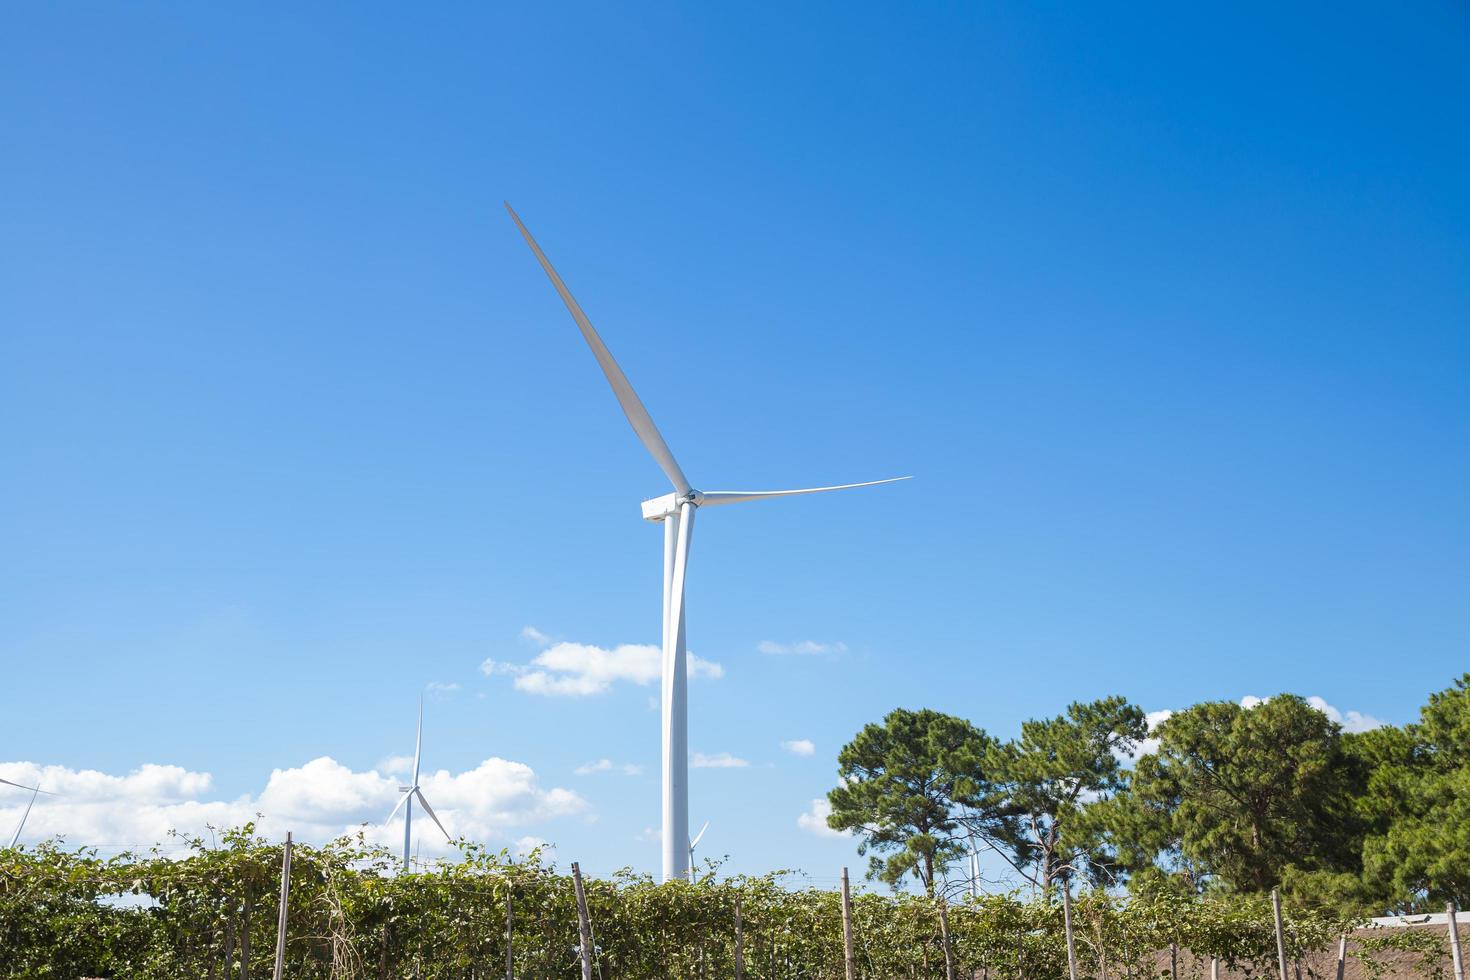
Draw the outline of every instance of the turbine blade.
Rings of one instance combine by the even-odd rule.
[[[689,848],[692,852],[696,848],[702,838],[709,827],[710,822],[706,821],[699,832],[690,842]]]
[[[0,778],[0,782],[13,787],[22,789],[28,792],[37,793],[44,795],[57,795],[51,791],[40,790],[39,787],[34,787],[28,786],[11,781],[7,779]]]
[[[32,790],[32,795],[12,837],[9,843],[9,848],[14,849],[17,844],[22,832],[27,819],[31,811],[37,796],[41,792],[38,787]]]
[[[688,495],[691,487],[649,414],[623,372],[564,283],[515,211],[506,202],[505,207],[569,311],[600,366],[635,433],[673,484],[678,496]]]
[[[665,633],[668,642],[678,645],[682,644],[686,612],[684,596],[689,554],[692,547],[692,539],[694,516],[697,508],[687,501],[680,506],[669,586],[669,598],[668,607],[669,623]]]
[[[420,804],[445,836],[448,841],[452,842],[453,838],[448,833],[420,790],[416,788],[414,794],[417,798]]]
[[[422,725],[423,711],[423,700],[421,695],[419,708],[418,723],[416,733],[416,741],[412,781],[413,787],[417,787],[419,779],[421,751]]]
[[[403,793],[398,802],[383,823],[386,825],[390,823],[411,795],[411,791]]]
[[[902,477],[844,485],[811,488],[768,491],[715,491],[703,492],[699,501],[701,506],[718,505],[787,496],[809,494],[880,485],[908,480],[913,477]]]

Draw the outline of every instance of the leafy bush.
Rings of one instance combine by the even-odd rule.
[[[0,975],[11,977],[215,978],[268,975],[274,955],[281,848],[255,836],[248,825],[211,847],[196,839],[181,860],[154,853],[103,859],[86,850],[68,852],[54,844],[31,850],[0,851]],[[516,977],[575,977],[579,944],[573,884],[536,855],[520,862],[466,843],[461,860],[422,873],[399,874],[392,855],[359,839],[293,848],[286,961],[290,978],[479,978],[505,976],[508,900]],[[840,896],[831,890],[783,888],[779,874],[656,884],[649,877],[626,872],[585,884],[601,980],[734,977],[737,904],[746,977],[839,980],[844,975]],[[1079,896],[1073,907],[1080,975],[1101,980],[1157,976],[1156,954],[1171,944],[1270,976],[1276,956],[1269,903],[1249,898],[1193,898],[1161,889],[1125,899],[1100,892]],[[957,976],[1064,980],[1068,971],[1060,905],[993,894],[946,907]],[[858,972],[865,977],[940,978],[946,974],[939,903],[921,895],[858,894],[852,910]],[[1293,956],[1330,945],[1343,927],[1321,913],[1299,912],[1290,918],[1288,936]]]

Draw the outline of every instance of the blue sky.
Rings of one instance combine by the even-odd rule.
[[[744,871],[799,866],[822,878],[857,860],[850,842],[805,832],[796,819],[833,784],[836,749],[862,725],[898,705],[956,711],[1002,737],[1072,701],[1122,692],[1151,711],[1288,690],[1397,723],[1465,667],[1470,624],[1470,384],[1469,16],[1458,4],[1095,8],[1000,2],[912,9],[878,5],[436,7],[12,7],[0,16],[0,332],[0,656],[8,667],[0,764],[72,784],[73,805],[39,812],[33,830],[126,844],[194,803],[311,825],[312,786],[355,786],[321,825],[378,812],[390,756],[410,751],[416,697],[430,691],[425,751],[466,826],[501,844],[538,836],[593,871],[657,866],[657,687],[623,680],[587,697],[537,697],[483,661],[525,664],[555,641],[605,648],[657,642],[661,537],[637,504],[667,490],[499,202],[515,203],[619,358],[696,487],[761,489],[915,475],[900,486],[714,511],[700,518],[691,571],[690,648],[724,672],[691,683],[691,748],[749,765],[694,770],[691,823],[714,819],[705,849]],[[763,654],[761,644],[828,646],[826,654]]]

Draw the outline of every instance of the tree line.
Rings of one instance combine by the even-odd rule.
[[[1059,716],[1026,721],[1015,739],[1002,741],[966,719],[936,711],[899,709],[859,732],[838,754],[838,785],[829,792],[831,828],[854,832],[874,878],[896,887],[913,880],[929,895],[952,895],[970,887],[970,856],[994,855],[1022,885],[1048,901],[1064,884],[1195,895],[1230,893],[1258,896],[1278,887],[1289,899],[1351,915],[1416,912],[1470,899],[1470,678],[1469,672],[1427,699],[1414,723],[1351,733],[1297,695],[1282,694],[1250,707],[1231,702],[1204,702],[1173,714],[1150,731],[1144,711],[1120,695],[1070,706]]]

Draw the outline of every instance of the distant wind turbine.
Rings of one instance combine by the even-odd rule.
[[[691,881],[695,873],[695,850],[705,833],[709,829],[710,822],[706,821],[698,833],[689,843],[689,864]]]
[[[643,518],[664,525],[662,652],[662,865],[663,880],[687,876],[689,869],[688,803],[687,666],[684,589],[695,511],[701,507],[877,485],[909,478],[903,477],[836,486],[772,491],[700,491],[693,489],[634,389],[557,272],[508,202],[504,205],[571,315],[612,388],[623,411],[641,442],[673,485],[674,492],[642,502]],[[689,334],[667,340],[685,348]]]
[[[8,847],[12,849],[16,847],[30,812],[38,795],[44,792],[48,795],[54,795],[40,789],[39,784],[35,787],[28,787],[0,777],[0,783],[31,792],[31,797],[11,838]]]
[[[419,783],[422,735],[423,701],[421,697],[420,702],[411,785],[398,787],[402,795],[385,822],[390,823],[400,808],[406,806],[403,857],[403,866],[405,873],[410,870],[411,848],[411,827],[413,800],[416,796],[419,803],[449,841],[453,840],[445,829],[420,789]]]

